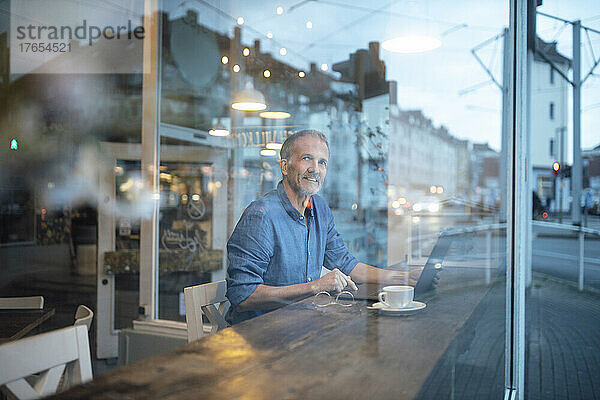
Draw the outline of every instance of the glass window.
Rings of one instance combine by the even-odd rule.
[[[514,49],[508,8],[522,2],[464,0],[439,3],[428,0],[369,4],[358,0],[306,2],[242,1],[162,1],[157,15],[158,35],[136,36],[144,22],[144,1],[110,2],[55,0],[61,15],[14,0],[0,2],[0,168],[0,258],[3,262],[0,289],[3,296],[43,295],[57,316],[39,331],[72,325],[76,305],[87,304],[96,312],[92,337],[96,369],[107,368],[102,360],[124,357],[118,333],[138,329],[133,321],[154,326],[144,331],[169,339],[176,331],[178,344],[186,340],[184,288],[231,278],[232,263],[227,244],[232,234],[249,220],[244,211],[269,198],[295,216],[289,196],[300,193],[282,173],[281,147],[284,141],[303,129],[319,130],[328,140],[327,170],[315,175],[313,167],[299,168],[298,180],[323,184],[313,196],[315,224],[298,223],[308,237],[293,240],[291,215],[276,221],[268,208],[272,238],[265,242],[259,225],[251,225],[239,246],[246,262],[253,257],[251,240],[273,250],[264,258],[265,270],[246,274],[264,285],[281,287],[319,282],[333,267],[344,268],[340,259],[310,258],[311,234],[324,226],[348,258],[397,274],[394,283],[407,284],[410,272],[435,288],[416,292],[410,316],[375,299],[383,283],[354,301],[360,313],[336,315],[335,328],[351,362],[364,367],[362,379],[371,379],[375,398],[389,396],[389,375],[408,383],[397,395],[412,398],[502,398],[512,380],[507,330],[517,313],[506,306],[517,278],[510,276],[511,245],[507,238],[527,237],[526,359],[526,397],[593,397],[598,376],[595,372],[597,249],[600,186],[596,75],[599,10],[590,3],[562,5],[550,0],[538,7],[536,43],[529,67],[527,171],[513,171],[513,118],[515,91],[511,85]],[[30,22],[75,26],[83,19],[104,29],[98,38],[61,39],[65,52],[17,41],[17,27]],[[243,326],[269,321],[280,331],[266,329],[260,334],[289,338],[298,330],[299,313],[313,312],[326,319],[333,308],[318,309],[305,294],[300,303],[255,317]],[[528,232],[512,229],[512,196],[526,190],[528,198]],[[581,66],[581,103],[574,100],[575,65]],[[387,374],[370,374],[378,364],[402,367]],[[525,189],[508,180],[522,172],[528,177]],[[284,250],[294,254],[289,265],[276,264]],[[107,37],[125,27],[126,41]],[[359,283],[364,276],[352,273],[352,265],[345,271]],[[165,352],[169,347],[158,343],[152,352]],[[301,209],[298,214],[310,220],[312,212]],[[305,350],[304,342],[294,342],[292,348]],[[303,364],[288,366],[301,373]],[[254,346],[257,337],[243,337]],[[318,332],[325,341],[329,332]]]
[[[359,2],[287,5],[265,1],[258,7],[235,1],[213,5],[165,3],[162,33],[160,119],[159,318],[184,321],[180,301],[183,287],[225,279],[228,265],[226,243],[248,205],[275,190],[282,179],[279,151],[284,140],[301,129],[316,129],[327,136],[330,151],[325,182],[318,194],[326,203],[347,249],[361,262],[387,269],[410,270],[428,264],[441,270],[438,302],[457,301],[456,320],[442,344],[438,355],[427,355],[427,371],[419,374],[422,398],[439,398],[455,393],[472,393],[478,397],[503,396],[504,388],[506,261],[506,146],[509,130],[502,131],[503,86],[509,82],[502,72],[507,58],[508,5],[500,0],[483,8],[470,4],[436,7],[420,1],[375,8]],[[441,309],[434,307],[417,318],[436,318]],[[477,388],[468,388],[475,368],[481,383]],[[282,285],[264,275],[264,284]]]
[[[560,398],[592,398],[597,392],[598,373],[593,366],[598,353],[590,342],[597,340],[600,321],[596,312],[598,298],[597,265],[600,259],[598,248],[594,243],[600,233],[598,221],[598,190],[593,181],[593,168],[586,169],[599,157],[597,149],[599,140],[595,127],[596,116],[593,110],[598,97],[597,83],[585,77],[595,70],[595,56],[587,56],[597,50],[597,34],[589,28],[598,30],[597,20],[591,17],[600,13],[597,3],[570,3],[568,7],[558,1],[545,1],[537,10],[537,34],[542,44],[535,51],[555,55],[545,60],[535,58],[533,70],[551,65],[563,74],[556,74],[556,82],[552,89],[537,95],[539,101],[545,96],[550,103],[550,118],[553,126],[558,127],[555,134],[539,125],[532,127],[531,163],[533,172],[532,235],[529,243],[530,261],[526,293],[526,324],[525,397],[531,399]],[[557,138],[557,160],[545,159],[536,153],[535,142],[543,136]],[[541,119],[545,112],[532,106],[531,122]],[[558,162],[559,170],[553,173],[552,162]],[[580,85],[581,90],[573,90],[573,84]]]

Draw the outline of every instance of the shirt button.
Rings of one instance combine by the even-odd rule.
[[[308,252],[309,257],[311,254],[310,249]]]
[[[310,282],[311,280],[310,276],[309,278],[308,276],[307,281]]]

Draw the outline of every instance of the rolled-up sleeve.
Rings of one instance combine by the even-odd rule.
[[[324,261],[325,267],[330,270],[337,268],[344,273],[348,275],[354,268],[359,261],[352,254],[345,245],[342,237],[335,228],[333,215],[329,209],[326,209],[328,222],[327,229],[327,236]]]
[[[251,295],[259,285],[264,283],[263,276],[273,255],[274,241],[271,225],[262,208],[250,209],[242,216],[228,242],[227,246],[228,266],[227,291],[226,295],[234,309]]]

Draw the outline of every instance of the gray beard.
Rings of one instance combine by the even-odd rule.
[[[295,181],[288,179],[288,183],[290,187],[297,195],[304,196],[311,196],[317,193],[317,192],[312,193],[304,190],[298,185],[297,185]]]

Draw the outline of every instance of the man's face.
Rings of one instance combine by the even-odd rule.
[[[294,142],[291,155],[288,160],[283,160],[281,165],[282,173],[286,178],[293,191],[299,195],[308,196],[315,194],[321,189],[326,175],[329,156],[329,152],[325,142],[316,137],[310,136],[303,136]]]

